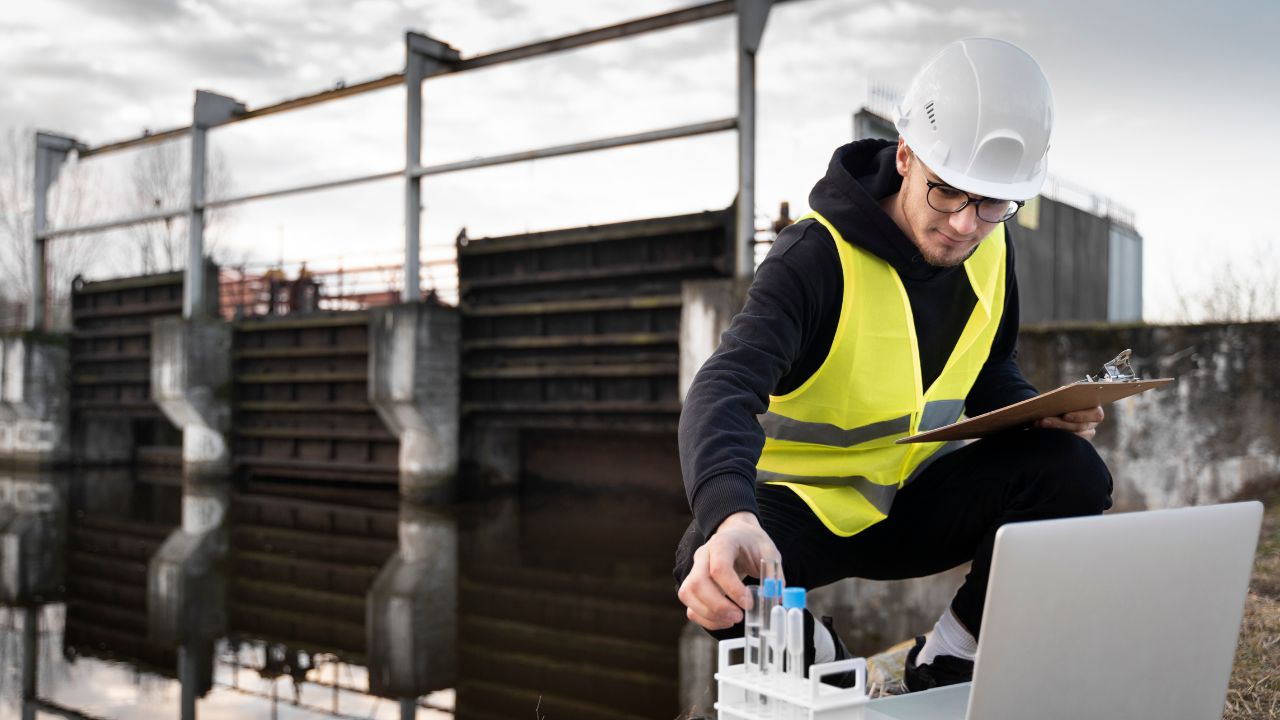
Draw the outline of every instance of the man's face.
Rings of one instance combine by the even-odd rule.
[[[927,201],[928,182],[943,182],[900,140],[896,158],[898,172],[904,177],[897,200],[902,218],[906,226],[906,234],[929,264],[940,267],[949,267],[961,264],[974,252],[982,240],[990,234],[997,224],[981,220],[977,216],[977,203],[972,202],[957,213],[945,213],[933,209]]]

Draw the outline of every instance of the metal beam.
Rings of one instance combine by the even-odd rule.
[[[773,0],[734,0],[737,12],[738,81],[739,177],[736,203],[737,213],[734,254],[734,277],[740,279],[750,278],[754,271],[756,103],[755,57],[760,44]]]
[[[457,71],[469,70],[575,49],[602,42],[662,30],[681,25],[733,14],[735,7],[734,0],[720,0],[718,1],[613,25],[473,57],[460,61]]]
[[[77,234],[99,232],[152,222],[170,219],[189,213],[189,208],[182,208],[154,212],[128,218],[124,218],[97,223],[46,230],[37,234],[40,239],[49,239]]]
[[[567,155],[712,133],[734,129],[738,125],[735,117],[628,135],[538,149],[419,168],[413,173],[418,176],[434,175],[498,165]]]
[[[640,19],[462,59],[438,74],[459,72],[566,51],[610,40],[633,36],[733,14],[736,0],[718,1]],[[248,110],[238,115],[232,122],[236,122],[292,110],[380,89],[398,86],[406,82],[405,73],[399,72],[352,84],[340,84],[336,87]],[[190,125],[156,132],[147,132],[140,136],[112,142],[81,151],[82,158],[143,145],[182,138],[191,131]],[[774,0],[775,4],[791,0]]]
[[[203,208],[218,208],[252,201],[275,198],[314,191],[327,190],[400,177],[404,175],[404,170],[393,170],[378,173],[315,183],[232,197],[205,201]]]
[[[34,177],[34,204],[31,266],[29,271],[31,275],[31,296],[28,308],[27,327],[35,330],[44,329],[46,324],[47,266],[44,233],[48,224],[47,209],[48,193],[71,149],[79,151],[86,146],[72,138],[43,132],[36,132],[36,143]]]

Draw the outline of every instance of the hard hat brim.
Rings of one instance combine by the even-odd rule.
[[[1039,194],[1043,186],[1047,173],[1043,170],[1026,181],[1018,183],[996,183],[970,177],[943,167],[941,168],[929,167],[932,171],[947,184],[971,194],[989,198],[1022,201],[1028,200]]]

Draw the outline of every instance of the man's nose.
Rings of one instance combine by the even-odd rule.
[[[970,203],[958,212],[952,213],[949,219],[949,224],[956,233],[963,235],[969,235],[976,231],[978,222],[977,213],[977,207],[976,203]]]

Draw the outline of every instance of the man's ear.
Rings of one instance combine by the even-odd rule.
[[[896,168],[900,175],[905,178],[907,175],[910,164],[911,154],[911,149],[906,145],[904,137],[899,136],[896,154]]]

